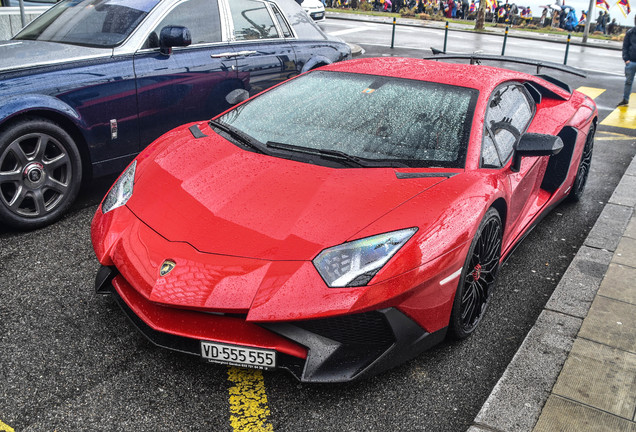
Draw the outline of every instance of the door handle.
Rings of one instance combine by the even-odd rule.
[[[239,51],[237,54],[237,56],[247,56],[252,55],[257,53],[257,51]]]
[[[235,52],[224,52],[226,53],[213,54],[212,53],[211,58],[226,58],[235,57],[239,55],[239,53]]]

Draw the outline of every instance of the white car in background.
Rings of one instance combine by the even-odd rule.
[[[323,3],[319,0],[303,0],[301,4],[302,7],[309,16],[315,21],[321,21],[325,20],[325,8]]]

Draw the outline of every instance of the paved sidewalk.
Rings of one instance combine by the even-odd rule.
[[[475,419],[468,432],[552,432],[556,431],[591,432],[636,432],[636,157],[630,165],[586,240],[567,270],[539,318]]]

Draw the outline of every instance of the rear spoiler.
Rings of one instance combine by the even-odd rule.
[[[437,49],[431,48],[434,54],[434,57],[424,57],[425,60],[470,60],[471,65],[480,65],[482,61],[492,61],[522,64],[536,66],[537,71],[535,76],[554,85],[567,92],[568,98],[558,94],[548,88],[537,83],[531,84],[541,95],[558,99],[567,100],[573,91],[568,84],[552,76],[540,73],[542,68],[552,69],[585,78],[587,77],[587,73],[579,69],[572,67],[551,62],[515,57],[483,54],[479,53],[467,54],[447,54]],[[533,95],[534,100],[540,103],[540,96],[535,95],[531,89],[529,89]]]
[[[482,54],[478,53],[468,54],[446,54],[436,49],[432,49],[434,53],[439,53],[431,57],[423,57],[427,60],[451,60],[455,59],[462,60],[470,60],[470,64],[481,64],[481,61],[493,61],[523,64],[536,66],[537,70],[536,74],[540,74],[542,68],[546,68],[556,70],[585,78],[587,78],[587,73],[579,69],[572,67],[556,63],[517,57]]]

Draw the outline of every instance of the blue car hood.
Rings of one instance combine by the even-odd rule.
[[[99,57],[111,57],[113,52],[112,48],[96,48],[49,42],[25,40],[9,40],[0,42],[0,73],[5,72],[27,69],[39,66],[60,64],[68,62],[82,60]]]

